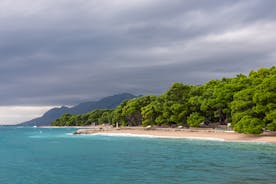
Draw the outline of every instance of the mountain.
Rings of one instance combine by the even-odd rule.
[[[119,94],[112,96],[106,97],[98,101],[87,102],[81,103],[77,105],[70,108],[68,107],[63,106],[59,108],[55,108],[51,109],[48,111],[42,116],[38,118],[33,119],[29,121],[18,124],[18,125],[29,126],[35,126],[33,125],[40,126],[46,126],[50,125],[50,123],[58,118],[62,115],[66,113],[73,114],[83,114],[91,111],[97,109],[112,109],[119,105],[122,101],[131,99],[137,97],[133,95],[128,93],[121,93],[123,94]]]

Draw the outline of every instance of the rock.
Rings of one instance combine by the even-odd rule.
[[[99,132],[97,131],[99,130],[89,129],[80,129],[76,131],[72,134],[78,135],[79,134],[91,134]]]

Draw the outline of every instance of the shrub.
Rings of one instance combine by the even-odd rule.
[[[187,122],[190,127],[197,127],[199,126],[201,122],[205,120],[205,117],[201,116],[198,112],[195,112],[191,114],[190,115],[187,119]]]
[[[272,121],[274,122],[268,124],[266,127],[268,130],[272,131],[276,131],[276,120]]]
[[[257,134],[259,134],[263,132],[264,122],[261,120],[257,118],[255,118],[251,116],[244,116],[239,122],[234,125],[234,130],[240,133]]]

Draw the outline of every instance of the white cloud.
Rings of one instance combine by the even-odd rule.
[[[275,41],[276,37],[276,31],[275,33],[276,26],[276,22],[262,22],[247,26],[237,29],[217,34],[211,34],[209,35],[204,39],[208,42],[223,42],[226,44],[230,42],[258,42],[267,43],[273,41]]]
[[[40,116],[48,110],[54,107],[52,106],[0,106],[0,125],[9,124],[15,124],[23,122]]]

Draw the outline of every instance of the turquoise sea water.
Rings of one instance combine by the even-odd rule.
[[[50,129],[7,127],[0,127],[0,184],[114,184],[136,184],[140,183],[169,184],[192,183],[196,184],[203,183],[239,183],[243,184],[248,183],[275,183],[276,175],[276,146],[269,144],[241,143],[230,143],[211,141],[187,140],[132,137],[90,136],[75,136],[71,134],[75,129]]]

